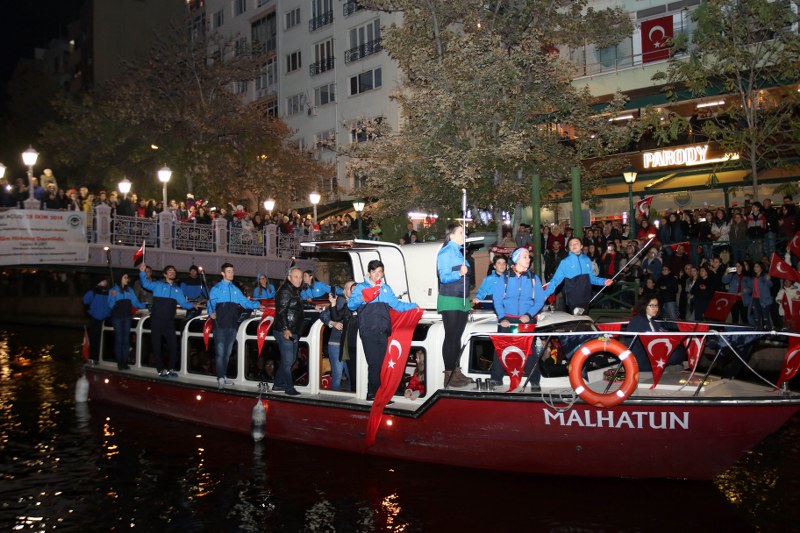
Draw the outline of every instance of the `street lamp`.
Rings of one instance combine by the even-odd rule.
[[[362,212],[365,206],[365,202],[360,199],[353,201],[353,207],[356,212],[357,216],[358,226],[358,238],[363,238],[362,216]]]
[[[6,170],[6,166],[4,164],[0,163],[0,179],[3,179],[5,175]]]
[[[158,178],[163,184],[163,210],[165,213],[168,209],[167,192],[167,184],[171,178],[172,172],[170,168],[165,166],[158,170]]]
[[[309,198],[313,206],[313,230],[316,231],[317,223],[317,206],[321,199],[321,195],[317,192],[313,192],[309,194]]]
[[[263,203],[265,210],[269,212],[270,220],[272,216],[272,212],[275,206],[275,200],[270,198],[270,199],[265,200]]]
[[[126,178],[123,178],[118,184],[118,188],[124,199],[127,199],[127,195],[130,191],[133,183]]]
[[[28,168],[28,173],[29,195],[28,201],[32,204],[35,200],[34,195],[33,174],[33,166],[36,164],[39,154],[36,150],[30,147],[22,153],[22,158],[24,163]]]
[[[637,171],[630,165],[623,170],[623,177],[628,186],[629,206],[629,229],[630,227],[629,239],[636,239],[637,235],[636,228],[636,219],[634,211],[632,188],[637,176]]]

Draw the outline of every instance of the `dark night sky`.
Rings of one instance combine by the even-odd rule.
[[[43,46],[52,38],[66,36],[66,25],[71,21],[77,19],[82,5],[87,0],[3,0],[0,6],[0,81],[7,81],[20,57],[33,57],[33,48]]]

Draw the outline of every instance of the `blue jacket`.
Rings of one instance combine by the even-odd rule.
[[[721,278],[721,283],[726,284],[728,287],[727,292],[731,293],[738,294],[740,280],[741,278],[742,291],[744,291],[745,284],[744,280],[748,277],[746,276],[740,276],[738,273],[734,272],[732,273],[727,273]]]
[[[527,315],[532,318],[540,311],[546,300],[539,277],[529,272],[522,275],[517,275],[510,269],[504,275],[499,277],[494,289],[493,296],[494,306],[499,322],[508,316],[518,316]]]
[[[570,252],[560,263],[554,275],[544,293],[545,298],[553,294],[563,281],[567,280],[563,293],[568,307],[585,306],[591,301],[591,286],[578,279],[583,276],[593,285],[605,285],[606,279],[594,275],[591,260],[584,254],[575,254]]]
[[[161,298],[174,299],[179,305],[185,309],[193,309],[192,303],[188,302],[180,288],[174,284],[170,284],[164,281],[160,281],[148,280],[145,272],[141,271],[139,277],[142,286],[153,293],[153,298]]]
[[[478,290],[476,293],[475,297],[481,300],[484,300],[488,297],[493,297],[494,290],[497,284],[504,276],[497,274],[497,271],[493,271],[485,277]]]
[[[300,293],[301,299],[306,300],[310,298],[313,299],[318,299],[327,298],[327,295],[331,292],[332,288],[328,285],[318,280],[315,280],[312,285],[304,289]],[[337,295],[343,294],[343,291],[340,287],[335,289]]]
[[[83,304],[88,307],[88,314],[93,318],[97,320],[103,320],[111,315],[108,303],[108,292],[103,288],[98,285],[86,293],[83,298]]]
[[[256,278],[256,286],[253,292],[253,298],[258,299],[273,299],[276,293],[274,285],[267,279],[267,288],[262,288],[259,283],[260,277],[264,274],[261,272],[259,272]]]
[[[383,282],[378,297],[368,303],[385,303],[394,310],[401,312],[414,309],[418,306],[413,303],[399,301],[394,292],[389,285]],[[365,280],[354,287],[351,297],[348,301],[348,308],[351,310],[356,310],[362,305],[366,303],[363,298],[362,292],[363,290],[374,286],[369,280]]]
[[[124,292],[117,283],[111,290],[108,297],[108,305],[109,309],[114,310],[115,306],[120,302],[128,301],[128,304],[121,304],[128,306],[128,312],[123,315],[126,316],[131,316],[129,311],[130,307],[135,307],[138,309],[142,309],[146,308],[146,305],[139,301],[135,294],[135,292],[129,285]]]
[[[460,273],[461,266],[465,264],[464,256],[461,250],[461,246],[453,241],[448,241],[439,251],[437,255],[437,271],[439,282],[439,295],[446,296],[464,297],[465,282]],[[469,278],[467,275],[466,291],[468,295],[470,289]],[[469,269],[469,263],[466,264]]]
[[[762,308],[773,304],[773,298],[771,292],[772,282],[766,274],[764,274],[759,278],[759,297]],[[750,306],[753,300],[753,292],[756,278],[747,276],[743,278],[742,301],[744,306]]]
[[[193,278],[189,277],[181,282],[181,289],[187,300],[196,300],[203,296],[207,297],[207,293],[202,284],[202,278]]]
[[[223,280],[213,286],[210,292],[208,304],[208,313],[210,315],[216,312],[215,326],[222,328],[236,328],[239,316],[239,306],[249,310],[257,309],[260,305],[259,300],[250,300],[246,298],[238,287],[231,282]]]

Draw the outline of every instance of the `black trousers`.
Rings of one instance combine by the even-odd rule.
[[[161,350],[162,342],[162,338],[166,340],[168,355],[168,370],[177,370],[177,338],[175,332],[175,324],[173,319],[159,320],[151,317],[151,334],[152,348],[157,370],[160,372],[164,369]]]
[[[102,329],[104,324],[104,320],[100,320],[90,317],[90,323],[88,328],[88,332],[90,347],[90,359],[97,363],[99,359]]]
[[[381,384],[380,377],[382,367],[386,352],[388,341],[388,336],[380,334],[370,334],[361,338],[368,367],[368,388],[367,392],[368,396],[374,396]]]
[[[461,311],[440,311],[442,318],[445,334],[442,351],[444,366],[446,371],[452,371],[459,365],[461,342],[461,338],[465,329],[468,319],[468,313]]]

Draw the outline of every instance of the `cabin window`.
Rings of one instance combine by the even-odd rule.
[[[412,346],[406,365],[404,375],[395,394],[410,399],[424,398],[427,393],[427,374],[426,367],[427,354],[425,349],[417,346]]]
[[[468,366],[469,372],[479,372],[488,373],[493,360],[494,348],[489,336],[481,337],[474,336],[470,341],[469,356],[469,364]]]

